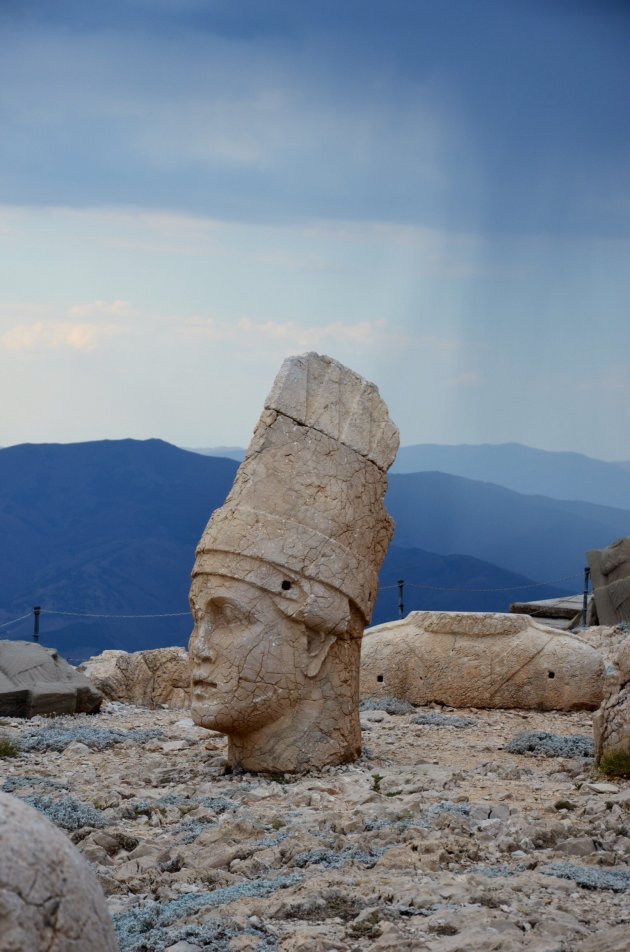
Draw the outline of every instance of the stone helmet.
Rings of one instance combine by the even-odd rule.
[[[213,513],[197,548],[193,575],[220,575],[244,580],[270,594],[286,615],[339,636],[362,629],[370,620],[378,589],[378,575],[395,527],[384,506],[388,470],[394,460],[400,437],[376,386],[328,356],[311,353],[286,359],[279,371],[245,457],[225,504]],[[350,616],[359,613],[361,625],[349,626]]]

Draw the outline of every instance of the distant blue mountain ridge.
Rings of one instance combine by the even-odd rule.
[[[555,499],[585,501],[607,506],[630,509],[630,461],[607,462],[574,452],[545,451],[517,443],[465,445],[421,444],[400,447],[391,473],[408,473],[436,471],[496,484],[523,494],[548,496]],[[232,446],[193,450],[205,455],[226,457],[242,461],[246,449]]]
[[[438,471],[475,480],[491,482],[523,494],[542,495],[556,499],[585,501],[607,506],[630,509],[630,462],[606,462],[577,453],[539,450],[517,443],[502,444],[456,445],[423,444],[401,447],[392,470],[398,473],[409,473],[425,471]]]
[[[186,602],[195,547],[213,510],[222,504],[231,487],[238,461],[182,450],[159,440],[124,440],[68,444],[27,444],[0,449],[0,626],[30,611],[33,605],[42,605],[42,639],[75,660],[107,648],[135,649],[187,643],[192,625]],[[392,473],[387,504],[397,523],[396,535],[381,574],[381,588],[373,619],[375,623],[398,617],[397,580],[405,580],[405,610],[427,608],[449,610],[507,610],[511,601],[556,596],[580,591],[586,549],[604,546],[620,535],[630,534],[630,509],[523,494],[492,483],[438,472]],[[31,637],[31,618],[0,629],[0,637]],[[141,618],[145,615],[169,615],[182,612],[175,617]]]

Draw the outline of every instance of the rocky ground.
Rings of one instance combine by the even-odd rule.
[[[2,722],[0,732],[19,746],[18,756],[0,758],[0,788],[33,804],[66,831],[97,871],[116,925],[121,952],[193,952],[198,949],[297,952],[380,950],[584,952],[621,952],[630,948],[630,781],[607,782],[584,756],[590,752],[591,715],[417,708],[382,701],[362,713],[365,751],[362,761],[300,778],[225,774],[225,738],[196,728],[182,711],[151,711],[111,702],[99,714]]]

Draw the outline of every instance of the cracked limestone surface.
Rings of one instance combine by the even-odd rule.
[[[299,775],[226,773],[227,739],[197,726],[179,711],[150,710],[108,701],[97,715],[10,721],[0,728],[19,749],[22,736],[30,741],[15,757],[0,760],[0,786],[37,802],[64,823],[63,804],[70,799],[91,809],[71,813],[78,821],[66,833],[93,868],[107,897],[121,952],[331,952],[425,952],[625,952],[630,921],[630,781],[605,782],[589,758],[582,757],[579,740],[591,733],[590,713],[426,708],[391,714],[373,707],[361,714],[366,749],[360,760]],[[510,743],[524,732],[555,736],[558,756],[509,752]],[[85,727],[103,736],[118,736],[122,741],[105,747],[89,747]],[[69,741],[63,750],[45,741],[52,727]],[[467,726],[452,725],[452,717],[467,718]],[[33,730],[43,734],[41,743],[31,744]],[[426,723],[413,723],[422,714],[433,717]]]
[[[20,800],[5,793],[0,794],[0,952],[116,952],[117,947],[112,923],[101,888],[87,862],[66,836],[37,811]]]
[[[384,506],[388,471],[398,446],[398,433],[375,386],[332,359],[312,353],[286,360],[279,372],[225,505],[213,513],[197,549],[191,594],[195,626],[189,648],[192,677],[192,713],[196,724],[228,734],[230,765],[248,770],[292,772],[355,760],[360,755],[361,739],[358,709],[360,641],[371,615],[378,588],[378,574],[394,528]]]
[[[124,699],[128,702],[152,708],[165,704],[172,708],[188,709],[190,705],[190,674],[187,651],[178,647],[170,647],[129,653],[119,650],[107,650],[81,664],[78,669],[110,700]]]
[[[361,696],[368,697],[394,695],[417,705],[435,702],[457,707],[559,710],[594,709],[602,702],[606,666],[602,654],[585,639],[548,628],[523,615],[511,614],[441,612],[412,612],[403,620],[374,627],[367,632],[363,642],[361,668]]]
[[[607,755],[622,753],[630,755],[630,636],[627,636],[619,648],[607,676],[603,702],[594,719],[595,756],[598,763]]]

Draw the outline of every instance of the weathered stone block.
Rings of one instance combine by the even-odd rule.
[[[55,650],[33,642],[15,641],[0,641],[0,716],[29,717],[41,714],[93,713],[99,709],[103,696],[88,680],[85,676],[70,665]]]
[[[604,549],[588,551],[587,555],[590,568],[598,620],[601,625],[615,625],[621,622],[630,622],[630,537],[622,537]]]
[[[630,756],[630,636],[628,636],[619,648],[617,654],[608,670],[604,688],[604,696],[603,701],[593,720],[596,762],[600,763],[603,758],[612,754],[621,753]]]

